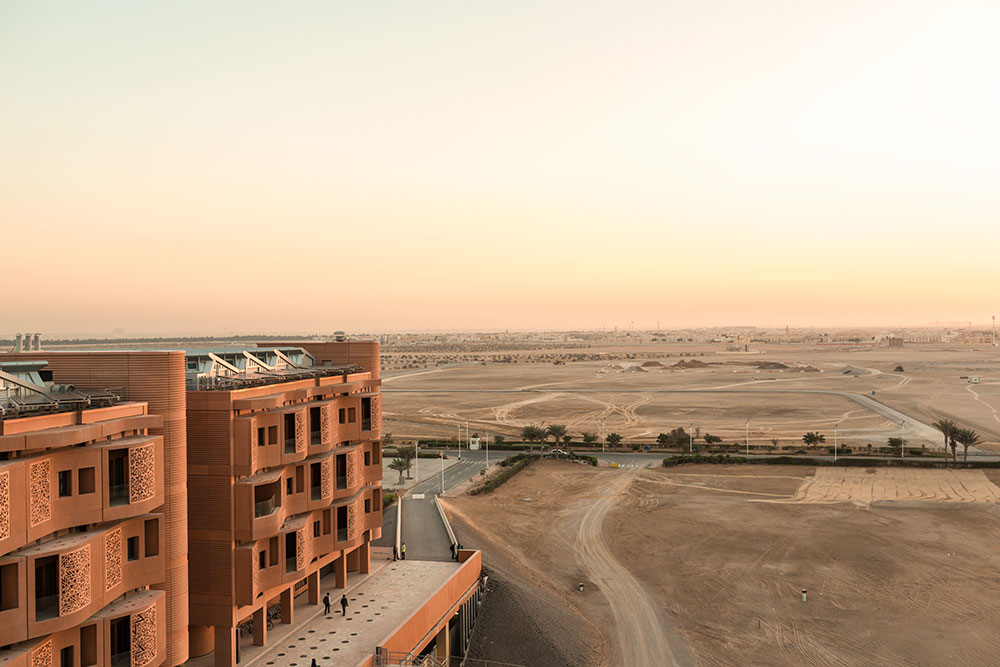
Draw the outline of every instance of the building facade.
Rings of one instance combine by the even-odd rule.
[[[268,618],[293,623],[293,597],[304,592],[311,604],[319,604],[320,576],[333,571],[337,587],[344,587],[348,571],[369,572],[371,541],[381,536],[382,504],[381,418],[377,343],[350,343],[359,353],[354,363],[330,354],[319,360],[303,348],[285,347],[189,352],[187,408],[190,561],[199,565],[191,570],[191,656],[214,652],[215,665],[233,665],[238,657],[238,627],[252,627],[254,644],[266,646]],[[332,343],[347,352],[348,343]]]
[[[0,578],[0,663],[28,667],[80,667],[127,664],[133,667],[157,667],[167,661],[167,599],[166,498],[163,417],[151,413],[147,402],[124,399],[121,388],[78,388],[57,376],[45,361],[22,359],[0,363]]]

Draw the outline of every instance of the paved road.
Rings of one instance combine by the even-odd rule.
[[[443,487],[446,491],[465,481],[486,467],[486,459],[485,452],[463,452],[462,458],[459,462],[444,470],[443,479]],[[411,493],[439,493],[442,489],[442,476],[438,474],[423,481],[413,487]],[[490,455],[490,461],[495,463],[512,453],[506,452],[499,456],[495,454]],[[424,460],[429,465],[433,465],[439,461],[424,459],[421,464],[424,465]],[[453,453],[449,452],[448,456],[453,456]]]
[[[450,541],[446,529],[434,502],[434,494],[411,493],[403,499],[402,520],[403,518],[401,540],[406,546],[406,559],[441,561],[451,560]]]

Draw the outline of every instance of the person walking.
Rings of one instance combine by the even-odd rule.
[[[456,554],[455,543],[451,542],[449,546],[451,553],[451,558],[454,559],[456,558]]]
[[[348,601],[345,593],[340,600],[340,604],[342,608],[342,615],[346,617],[346,610],[348,606]]]
[[[331,599],[328,591],[323,598],[324,608],[324,615],[329,615],[331,610]]]
[[[401,543],[401,559],[404,560],[406,559],[406,547],[405,543]]]
[[[311,667],[318,667],[318,665],[315,658],[313,658],[311,663]]]
[[[392,552],[393,556],[393,561],[397,561],[398,559],[398,549],[394,544]]]

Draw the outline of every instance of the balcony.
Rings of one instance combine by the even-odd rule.
[[[254,517],[259,518],[271,515],[278,506],[275,498],[271,497],[261,501],[254,503]]]
[[[113,484],[109,485],[109,502],[110,506],[119,506],[130,504],[129,487],[128,483],[123,484]]]
[[[35,604],[35,621],[37,622],[59,617],[59,593],[36,597]]]

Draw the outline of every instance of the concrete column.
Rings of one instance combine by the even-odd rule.
[[[347,579],[347,560],[343,554],[334,561],[335,585],[338,588],[345,588]]]
[[[266,644],[267,632],[267,626],[266,607],[262,605],[262,608],[254,612],[252,620],[253,622],[253,644],[259,646],[263,646]]]
[[[292,587],[289,587],[280,594],[281,616],[281,622],[285,624],[290,624],[293,622],[294,604],[294,599],[292,593]]]
[[[233,667],[236,663],[236,635],[235,628],[231,627],[214,626],[214,655],[215,667]]]
[[[436,638],[434,654],[437,661],[447,663],[450,654],[449,627],[448,623],[445,624],[438,633]]]
[[[320,600],[320,592],[319,573],[317,571],[308,576],[307,580],[308,594],[308,604],[313,605],[318,605]]]
[[[370,572],[370,543],[365,540],[358,549],[359,553],[359,569],[361,573],[366,574]]]
[[[357,547],[347,554],[347,571],[357,572],[360,568],[360,555]]]

